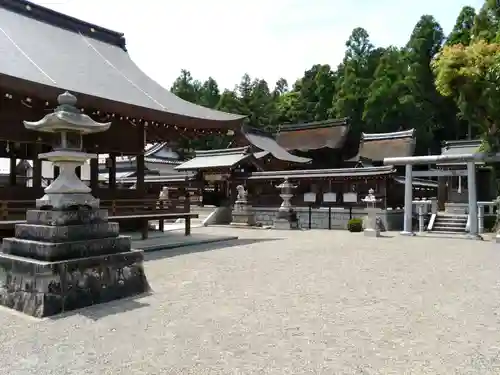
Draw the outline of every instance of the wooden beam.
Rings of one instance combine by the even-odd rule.
[[[467,170],[430,170],[428,171],[413,171],[413,177],[433,177],[452,176],[467,176]]]

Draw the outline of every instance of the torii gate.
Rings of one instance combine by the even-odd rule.
[[[404,212],[404,227],[402,235],[414,235],[412,228],[412,204],[413,196],[412,187],[413,165],[424,164],[440,164],[454,162],[463,162],[467,164],[468,192],[469,220],[469,235],[473,238],[481,238],[478,233],[478,217],[477,198],[476,175],[475,166],[476,162],[495,162],[500,160],[500,153],[494,154],[477,153],[473,154],[443,155],[384,158],[384,165],[405,165],[405,189]],[[436,173],[432,171],[428,171],[430,176]],[[419,172],[419,177],[426,172]]]

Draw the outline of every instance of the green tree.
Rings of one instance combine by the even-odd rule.
[[[366,123],[365,132],[388,132],[397,131],[407,123],[412,110],[402,100],[408,93],[408,88],[405,82],[405,76],[407,65],[405,62],[403,51],[394,47],[390,47],[384,53],[374,74],[374,79],[368,89],[369,93],[364,105],[363,119]]]
[[[217,82],[210,76],[203,84],[200,89],[199,96],[199,104],[209,108],[215,108],[218,104],[220,100],[220,93]]]
[[[201,86],[200,82],[193,79],[190,72],[183,69],[180,75],[174,82],[171,88],[171,92],[183,99],[190,102],[194,103],[198,103],[200,96],[200,92]]]
[[[500,99],[500,44],[488,44],[483,39],[468,46],[457,45],[445,47],[437,59],[433,62],[432,66],[436,76],[436,82],[437,88],[441,94],[453,98],[456,102],[462,116],[472,124],[477,127],[483,139],[483,146],[486,151],[500,152],[499,139],[500,106],[498,106]]]
[[[476,12],[474,8],[469,6],[462,7],[462,9],[457,19],[454,27],[446,41],[446,45],[454,45],[456,44],[469,45],[471,41],[472,35],[472,30],[474,26],[474,22],[476,17]]]
[[[417,152],[423,154],[432,149],[437,149],[440,145],[436,143],[436,133],[444,126],[451,126],[455,128],[456,117],[453,109],[446,108],[450,103],[445,101],[441,95],[437,92],[434,81],[434,76],[430,66],[431,62],[441,49],[444,41],[444,34],[442,28],[432,16],[424,15],[417,23],[405,48],[405,54],[408,67],[405,82],[408,87],[408,94],[401,100],[405,105],[413,108],[411,115],[411,122],[406,126],[416,128],[417,144]]]
[[[346,117],[350,118],[353,131],[358,133],[364,130],[363,114],[365,103],[369,95],[369,89],[372,82],[374,73],[378,65],[379,60],[383,52],[383,49],[375,49],[369,39],[369,36],[366,30],[362,28],[355,28],[346,43],[347,48],[341,69],[337,77],[337,89],[333,99],[333,104],[329,114],[333,117]]]
[[[474,25],[472,29],[472,34],[475,39],[480,39],[484,40],[488,42],[494,42],[499,41],[500,27],[500,6],[498,0],[486,0],[483,6],[480,10],[475,18]]]

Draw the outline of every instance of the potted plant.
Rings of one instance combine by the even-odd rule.
[[[348,221],[347,229],[351,232],[361,232],[363,229],[363,222],[361,218],[353,218]]]

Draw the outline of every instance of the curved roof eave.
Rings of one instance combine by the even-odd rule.
[[[248,127],[244,125],[241,128],[241,132],[248,141],[252,145],[261,150],[266,151],[271,154],[276,158],[280,160],[285,161],[297,163],[308,163],[312,161],[312,159],[298,156],[292,154],[282,147],[270,136],[261,130]]]
[[[89,24],[24,0],[1,0],[0,5],[0,22],[2,29],[0,36],[0,48],[9,59],[0,59],[0,74],[3,88],[19,91],[52,102],[63,89],[79,95],[79,104],[109,112],[115,112],[127,116],[174,125],[189,127],[233,127],[240,125],[245,116],[218,111],[185,101],[166,89],[142,71],[132,60],[124,47],[125,43],[120,34]],[[51,45],[50,52],[45,48]]]

